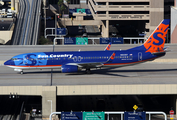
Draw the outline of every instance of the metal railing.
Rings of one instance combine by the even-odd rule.
[[[128,43],[125,43],[125,40],[128,40],[130,42],[128,44],[143,44],[146,40],[148,38],[142,37],[123,37],[124,40],[124,44],[126,44]],[[99,44],[95,42],[95,40],[99,40],[101,38],[99,37],[88,37],[88,40],[91,40],[93,45],[95,44]],[[64,45],[64,37],[60,37],[62,36],[58,37],[57,37],[53,39],[53,45],[57,44],[56,43],[57,38],[59,41],[59,39],[62,40],[62,44],[60,45]]]
[[[46,39],[48,36],[64,36],[62,35],[57,35],[57,31],[56,28],[45,28],[44,35]],[[51,30],[49,34],[47,34],[48,29],[49,30]]]
[[[62,40],[62,44],[60,45],[64,45],[64,37],[57,37],[53,39],[53,45],[57,44],[56,43],[56,40],[60,40],[61,39]],[[98,37],[92,37],[88,38],[88,40],[92,40],[92,44],[95,45],[93,44],[98,44],[93,40],[97,39],[101,39]]]
[[[166,113],[162,112],[147,112],[145,113],[149,115],[149,120],[151,120],[151,114],[160,114],[164,115],[164,120],[167,120],[167,116]],[[105,112],[106,115],[107,113],[107,120],[109,120],[109,115],[112,114],[120,114],[121,116],[121,120],[123,120],[123,116],[124,112],[122,111],[120,112]],[[56,114],[61,114],[61,112],[54,112],[50,114],[49,119],[50,120],[52,120],[52,116]]]
[[[55,36],[56,34],[54,33],[56,33],[55,29],[57,28],[46,28],[44,32],[45,38],[47,38],[49,36]],[[47,34],[47,30],[51,30],[52,33],[51,34]]]

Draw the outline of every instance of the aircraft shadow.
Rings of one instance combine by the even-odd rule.
[[[25,73],[25,70],[23,74],[43,74],[56,73],[61,73],[61,71],[32,71],[34,72],[26,71]]]
[[[149,69],[143,70],[145,69],[128,70],[117,70],[116,68],[116,70],[113,68],[108,68],[106,69],[97,69],[91,70],[91,73],[90,74],[86,74],[86,72],[85,71],[81,71],[76,73],[63,73],[67,76],[74,75],[92,75],[96,74],[105,75],[115,76],[124,77],[131,77],[133,76],[126,75],[122,75],[118,73],[138,73],[136,72],[140,73],[153,72],[162,72],[177,71],[177,69]],[[28,72],[24,72],[24,74],[47,74],[52,73],[57,74],[55,73],[61,74],[61,73],[60,69],[59,71],[42,71]]]
[[[145,69],[130,70],[117,70],[110,68],[106,69],[96,70],[91,71],[92,73],[90,74],[101,74],[114,76],[127,77],[132,77],[132,74],[131,76],[127,75],[119,75],[122,73],[140,73],[155,72],[163,72],[167,71],[165,72],[169,71],[167,72],[172,71],[177,71],[177,69],[149,69],[143,70]],[[133,76],[136,77],[138,76]],[[143,76],[142,74],[141,76]]]

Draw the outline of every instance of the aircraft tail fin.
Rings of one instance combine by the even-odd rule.
[[[164,46],[168,30],[169,24],[170,24],[170,20],[168,19],[164,19],[153,32],[145,42],[142,46],[136,47],[132,49],[145,49],[146,52],[154,53],[155,52],[163,52],[164,50]]]
[[[164,46],[167,34],[170,21],[169,19],[164,19],[154,31],[147,40],[144,44],[144,48],[145,47],[147,51],[145,52],[152,52],[150,53],[155,52],[160,52],[164,51],[163,48],[164,50]]]

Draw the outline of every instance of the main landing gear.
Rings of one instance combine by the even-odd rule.
[[[86,74],[91,74],[90,68],[86,68]]]

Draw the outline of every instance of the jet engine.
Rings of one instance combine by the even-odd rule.
[[[78,66],[74,65],[62,65],[61,68],[62,73],[67,73],[78,72],[79,70]]]

